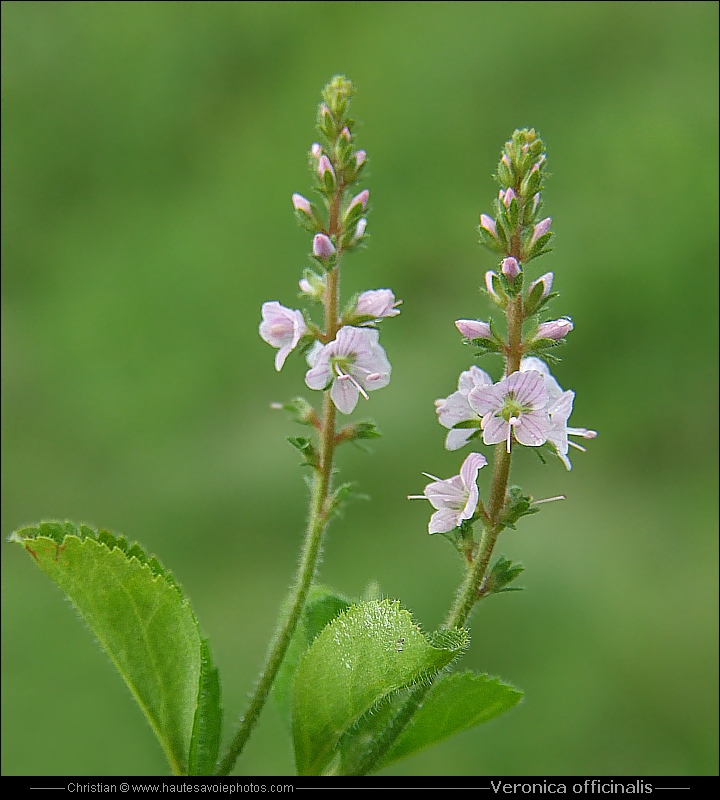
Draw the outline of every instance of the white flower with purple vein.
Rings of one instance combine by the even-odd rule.
[[[345,326],[339,330],[335,339],[326,345],[314,348],[308,355],[308,362],[311,368],[306,374],[305,380],[308,387],[317,390],[324,390],[330,387],[330,396],[338,410],[345,414],[349,414],[354,410],[360,394],[368,400],[367,392],[386,386],[390,381],[391,366],[383,349],[378,342],[379,332],[374,329]]]
[[[426,473],[422,473],[434,481],[425,487],[423,495],[409,497],[409,499],[427,499],[436,510],[431,517],[428,528],[429,534],[450,532],[464,521],[472,518],[475,513],[479,498],[479,493],[476,481],[479,470],[488,463],[482,454],[474,452],[468,455],[463,464],[459,474],[445,480],[440,479]]]
[[[459,449],[465,445],[477,430],[481,422],[481,418],[470,406],[468,402],[468,396],[472,389],[492,386],[492,380],[487,373],[475,366],[471,366],[469,370],[462,372],[458,382],[458,390],[446,398],[435,400],[435,406],[438,420],[443,427],[450,429],[446,437],[445,448],[450,451]],[[455,428],[457,424],[471,421],[477,422],[477,428]]]
[[[262,321],[259,327],[259,332],[262,339],[272,346],[279,349],[275,361],[276,370],[280,371],[289,353],[296,347],[306,330],[306,325],[302,312],[298,310],[292,310],[283,306],[277,300],[263,303],[262,310]]]
[[[550,421],[547,439],[552,445],[568,470],[572,467],[568,455],[569,445],[585,453],[585,448],[568,439],[568,435],[573,435],[588,439],[593,439],[597,436],[597,432],[583,428],[568,427],[567,422],[572,412],[575,393],[571,390],[563,391],[545,363],[536,357],[527,357],[521,360],[520,372],[528,372],[533,371],[542,374],[546,389],[548,393],[548,403],[546,408]]]
[[[469,406],[482,417],[483,442],[489,446],[506,440],[508,453],[513,435],[517,442],[526,446],[540,446],[547,441],[550,425],[550,419],[546,407],[548,400],[548,393],[542,373],[535,371],[513,373],[496,384],[488,387],[477,387],[471,390],[468,396]]]

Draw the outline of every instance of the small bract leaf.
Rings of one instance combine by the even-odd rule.
[[[120,673],[146,716],[162,747],[175,774],[212,774],[219,744],[221,720],[219,682],[189,603],[171,574],[154,558],[150,558],[141,547],[106,531],[97,532],[85,526],[78,528],[71,523],[46,522],[15,532],[10,538],[24,547],[40,568],[64,591]]]
[[[402,609],[397,601],[379,600],[352,606],[323,629],[302,659],[295,674],[292,705],[294,742],[297,768],[300,775],[320,774],[334,757],[339,740],[361,717],[400,689],[430,678],[460,655],[470,642],[465,630],[448,631],[431,642],[413,621],[409,612]]]

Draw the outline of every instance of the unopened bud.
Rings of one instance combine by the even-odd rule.
[[[552,223],[552,217],[547,217],[540,222],[535,225],[533,229],[533,232],[531,241],[531,245],[535,243],[539,238],[547,233]]]
[[[462,335],[469,339],[492,339],[492,333],[489,324],[485,322],[476,320],[466,320],[464,319],[455,321],[455,326]]]
[[[318,232],[313,239],[313,254],[318,258],[322,260],[328,260],[337,250],[327,235]]]
[[[497,238],[497,233],[495,220],[485,214],[481,214],[480,219],[480,226],[490,233],[494,238]]]
[[[348,206],[346,214],[349,213],[353,208],[355,206],[359,204],[362,205],[363,212],[366,208],[369,197],[369,190],[366,189],[361,192],[352,198]]]
[[[533,282],[528,289],[528,293],[531,294],[536,286],[542,283],[543,287],[542,293],[539,299],[544,299],[551,291],[553,280],[553,272],[548,272]]]
[[[324,181],[325,175],[328,171],[332,179],[335,180],[335,174],[331,163],[327,155],[322,155],[319,159],[317,172],[318,171],[319,178]]]
[[[358,220],[358,221],[353,238],[353,241],[357,241],[363,237],[367,224],[367,219],[363,217]]]
[[[506,208],[509,208],[511,203],[514,198],[516,198],[516,194],[512,188],[508,188],[501,198],[502,201]]]
[[[292,202],[294,207],[296,211],[300,211],[312,216],[312,208],[310,202],[303,196],[295,192],[292,196]]]
[[[358,169],[365,161],[367,157],[366,151],[362,150],[358,150],[355,154],[356,165]]]
[[[509,281],[513,281],[521,271],[517,260],[513,257],[508,257],[503,260],[501,270],[503,274]]]
[[[562,318],[557,320],[545,322],[539,325],[536,336],[538,338],[543,338],[555,340],[559,340],[565,337],[573,328],[573,323],[568,319]]]
[[[495,290],[494,285],[494,279],[497,280],[498,278],[497,274],[493,271],[490,270],[485,273],[485,282],[486,288],[489,294],[500,303],[501,299]]]
[[[319,159],[322,154],[322,148],[320,144],[316,142],[312,145],[311,149],[311,153],[315,158]]]
[[[342,130],[340,134],[340,136],[341,136],[346,139],[346,141],[350,142],[351,140],[351,134],[348,127],[346,125]]]

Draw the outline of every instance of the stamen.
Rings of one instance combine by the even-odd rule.
[[[427,500],[428,498],[424,495],[419,495],[417,496],[407,496],[407,499],[422,499]]]
[[[567,496],[561,495],[556,496],[539,500],[532,501],[529,505],[537,505],[551,502],[559,500],[565,500]]]
[[[585,439],[593,439],[597,437],[597,432],[593,430],[589,430],[585,428],[572,428],[568,427],[567,429],[568,433],[572,435],[576,435],[580,436]]]
[[[347,377],[357,389],[364,399],[369,400],[369,396],[364,389],[359,383],[352,375],[349,374],[344,377]]]
[[[568,440],[568,445],[574,447],[574,448],[579,450],[582,452],[586,452],[586,448],[572,441]]]
[[[421,473],[421,474],[435,481],[440,482],[443,480],[435,476],[425,472]]]
[[[520,419],[511,416],[508,422],[507,450],[507,454],[511,452],[511,443],[512,433],[513,427],[520,424]]]

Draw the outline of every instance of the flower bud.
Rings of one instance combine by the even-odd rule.
[[[356,166],[359,168],[363,165],[367,157],[366,151],[360,150],[355,153]]]
[[[324,183],[326,173],[329,173],[334,183],[335,178],[335,174],[331,163],[327,155],[322,154],[319,159],[317,172],[320,178]]]
[[[503,274],[509,281],[513,281],[521,271],[517,260],[513,257],[508,257],[503,260],[501,270]]]
[[[347,208],[346,215],[349,214],[353,207],[359,204],[362,206],[362,210],[365,211],[369,197],[369,190],[366,189],[361,192],[352,198]]]
[[[573,328],[573,323],[568,319],[562,318],[557,320],[545,322],[540,324],[536,334],[536,338],[543,338],[555,340],[559,340],[565,337]]]
[[[314,158],[319,159],[322,154],[322,148],[320,144],[316,142],[312,145],[311,149],[311,153]]]
[[[489,324],[485,322],[476,320],[467,320],[464,319],[455,321],[455,326],[462,335],[469,339],[492,339],[492,333]]]
[[[367,219],[363,217],[358,220],[358,221],[353,238],[355,242],[361,239],[364,235],[365,230],[367,225]]]
[[[508,188],[503,194],[504,195],[500,198],[506,208],[509,208],[512,200],[516,198],[516,194],[512,188]]]
[[[342,130],[340,134],[347,142],[351,142],[351,134],[348,127],[346,125]]]
[[[295,192],[292,196],[293,205],[296,211],[300,211],[312,217],[312,208],[310,202],[303,196]]]
[[[481,214],[480,219],[480,226],[490,233],[494,238],[497,238],[497,233],[495,220],[485,214]]]
[[[327,235],[318,232],[313,239],[313,252],[314,256],[322,260],[328,260],[337,250]]]
[[[531,242],[531,246],[542,236],[546,234],[550,228],[552,221],[552,217],[547,217],[538,223],[534,226],[533,231]]]
[[[501,303],[502,301],[500,297],[495,290],[494,285],[494,280],[498,280],[497,274],[493,271],[490,270],[485,273],[485,283],[487,291],[498,303]]]
[[[533,282],[528,289],[528,294],[532,294],[534,288],[541,283],[543,284],[543,289],[539,299],[543,299],[548,296],[551,290],[553,281],[553,272],[548,272]]]
[[[310,270],[305,270],[304,276],[299,282],[299,287],[302,293],[313,300],[320,300],[323,298],[326,286],[325,285],[325,280]]]
[[[395,316],[401,312],[396,308],[403,301],[396,301],[393,292],[389,289],[380,289],[378,290],[369,290],[362,293],[358,298],[354,314],[359,317],[367,316],[376,319],[380,319]]]

